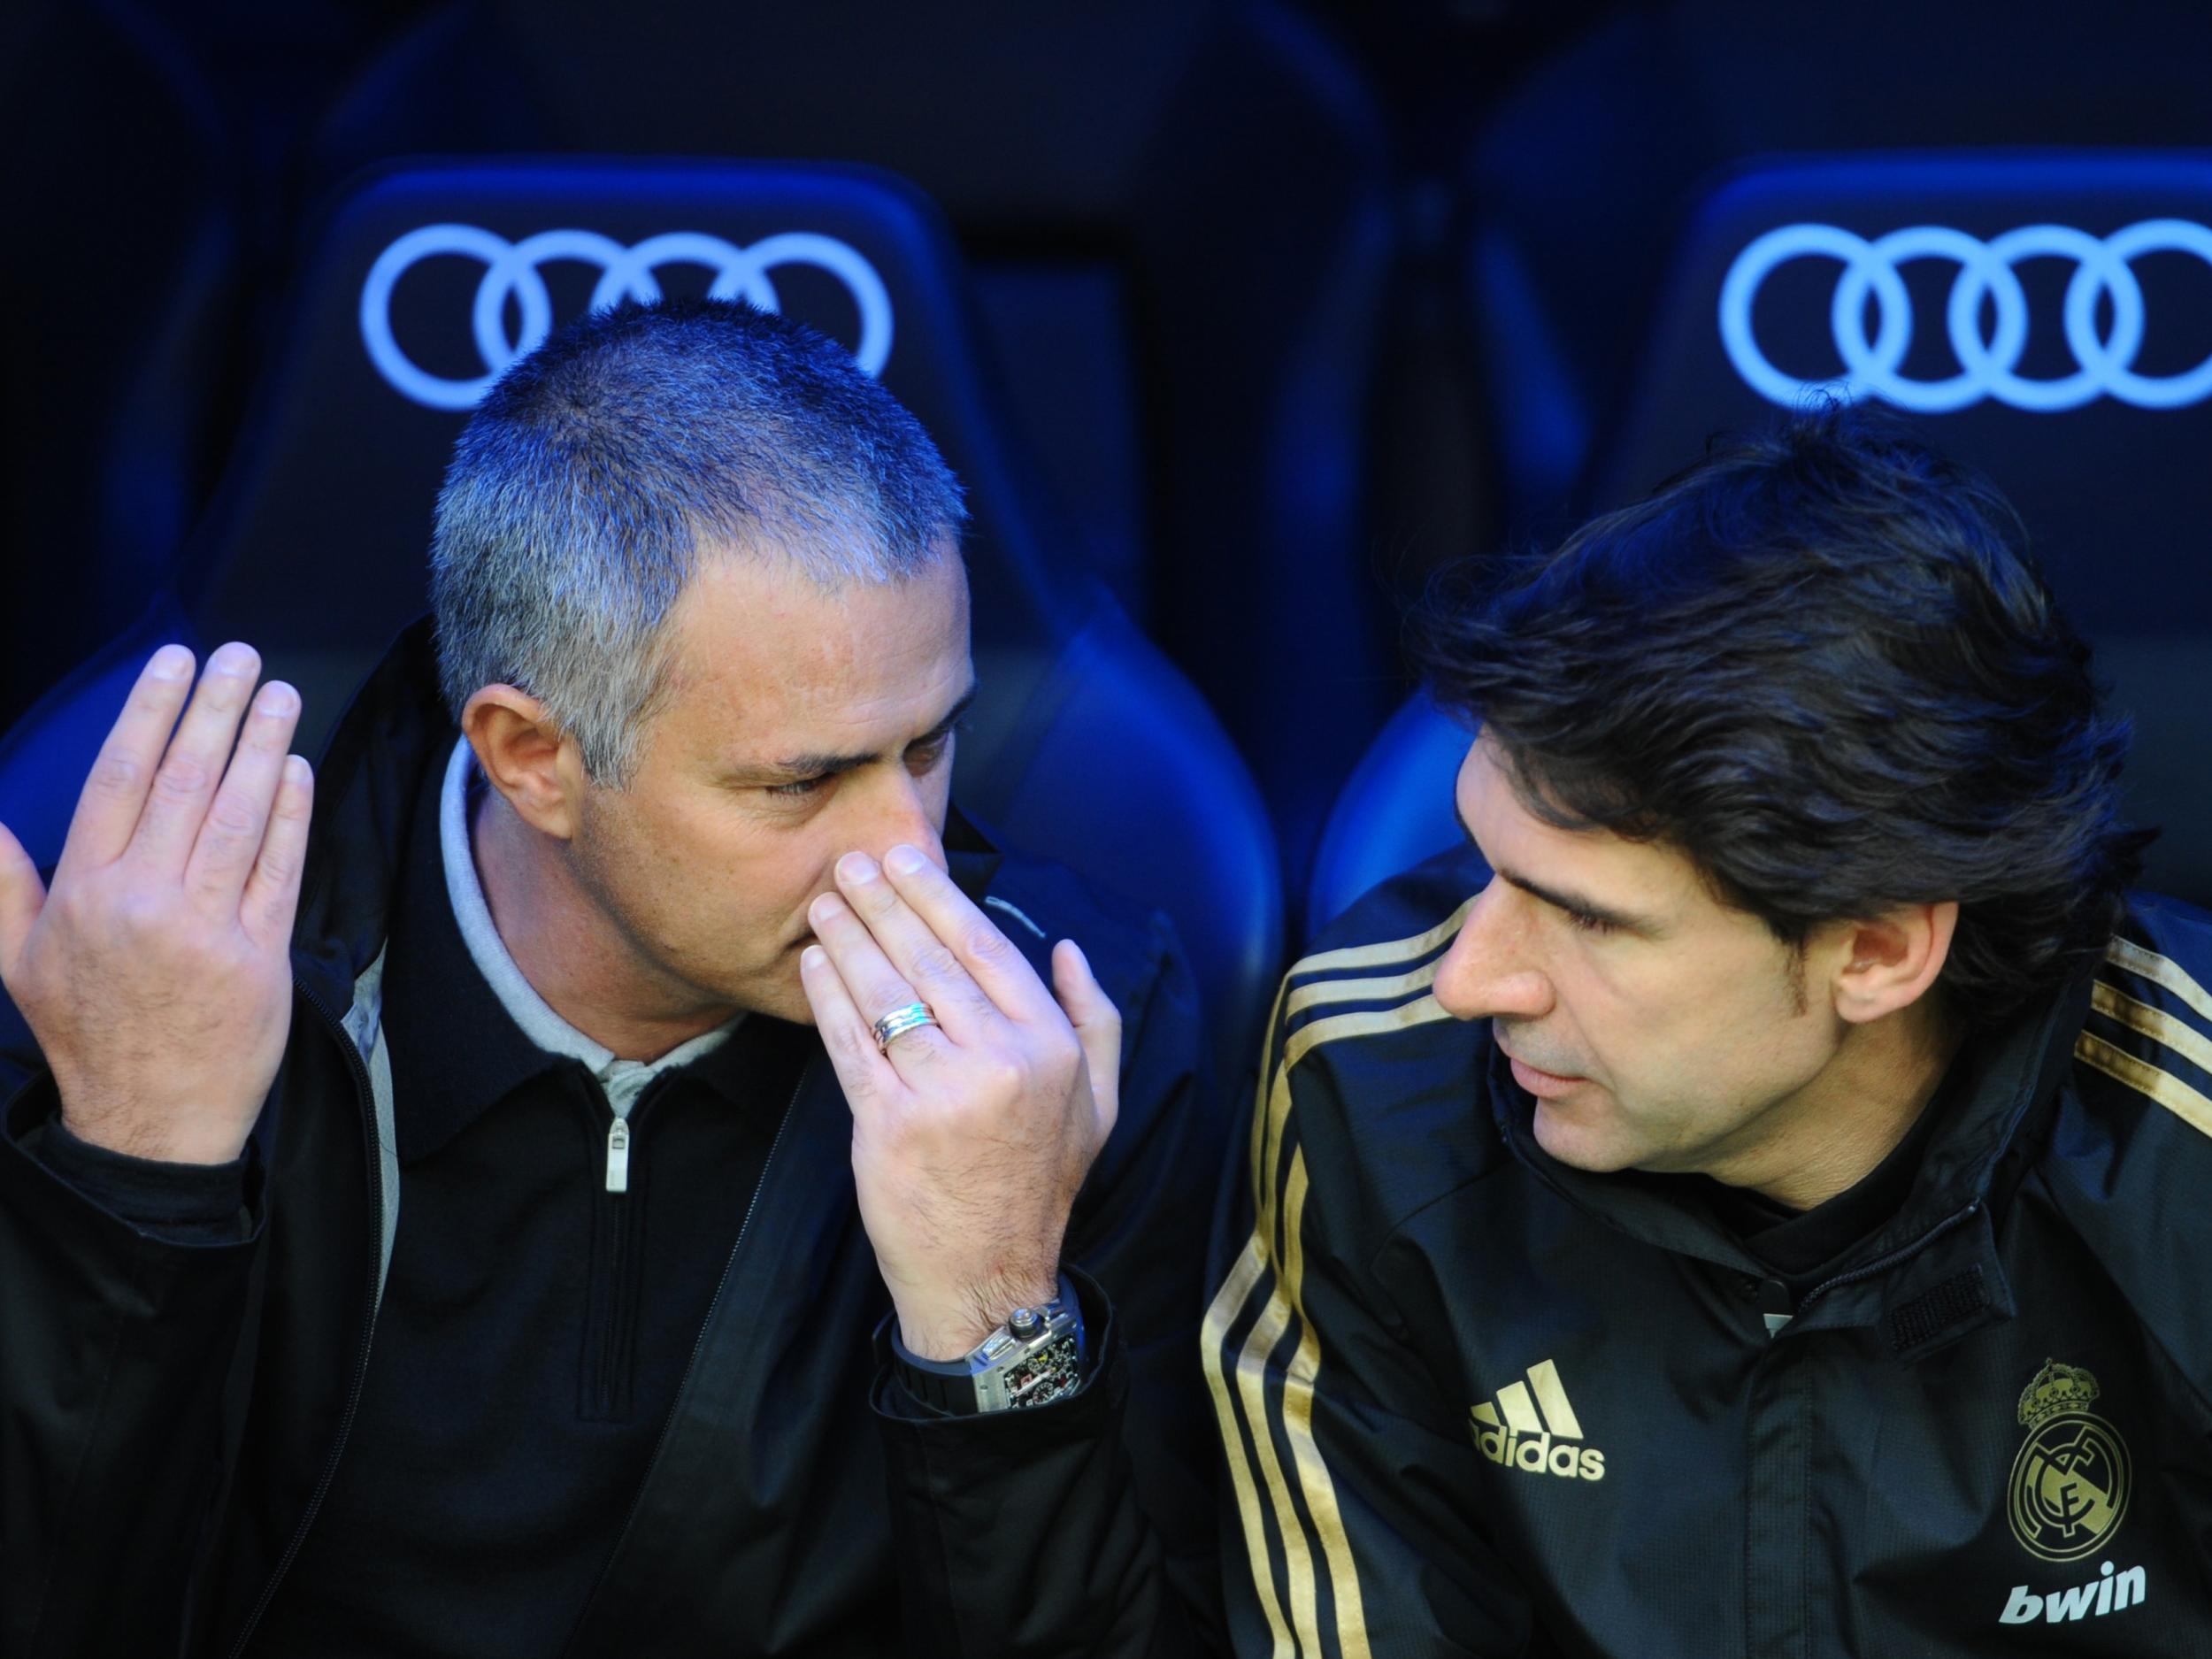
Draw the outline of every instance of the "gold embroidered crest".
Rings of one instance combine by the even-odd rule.
[[[2018,1420],[2030,1432],[2016,1458],[2008,1484],[2009,1520],[2016,1540],[2030,1554],[2051,1562],[2075,1561],[2101,1548],[2122,1524],[2131,1491],[2130,1455],[2124,1442],[2111,1425],[2088,1410],[2101,1391],[2088,1371],[2049,1361],[2024,1390],[2018,1403]]]

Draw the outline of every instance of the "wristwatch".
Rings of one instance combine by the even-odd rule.
[[[947,1361],[923,1359],[908,1351],[891,1321],[890,1345],[897,1374],[908,1391],[924,1404],[956,1416],[1038,1407],[1074,1393],[1083,1384],[1085,1348],[1080,1305],[1068,1276],[1062,1274],[1055,1299],[1038,1306],[1017,1308],[1001,1326],[964,1357]]]

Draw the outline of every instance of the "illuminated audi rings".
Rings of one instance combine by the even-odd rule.
[[[1955,229],[1926,225],[1901,229],[1870,241],[1831,225],[1788,225],[1756,238],[1736,257],[1721,287],[1718,326],[1730,360],[1751,388],[1777,403],[1795,404],[1813,390],[1876,396],[1909,411],[1934,414],[1963,409],[1990,396],[2023,411],[2047,412],[2078,408],[2104,395],[2145,409],[2177,409],[2212,396],[2212,357],[2183,373],[2147,377],[2132,369],[2145,331],[2145,300],[2130,263],[2145,254],[2182,251],[2212,265],[2212,227],[2164,218],[2135,223],[2102,238],[2055,224],[2024,226],[1985,242]],[[1831,328],[1846,372],[1839,380],[1809,382],[1786,373],[1771,364],[1753,336],[1752,310],[1759,286],[1773,269],[1793,259],[1818,256],[1839,260],[1844,267],[1831,305]],[[2030,334],[2027,299],[2013,267],[2024,259],[2047,257],[2074,261],[2062,306],[2064,334],[2078,367],[2056,380],[2029,380],[2015,373]],[[1946,309],[1949,341],[1961,371],[1939,380],[1911,380],[1900,374],[1915,326],[1911,302],[1898,267],[1918,257],[1958,264]],[[2100,339],[2095,323],[2099,300],[2108,294],[2111,303],[2110,334]],[[1990,337],[1982,337],[1984,299],[1994,302]],[[1873,299],[1876,327],[1868,337],[1866,303]]]
[[[592,310],[616,303],[626,295],[647,303],[661,296],[654,270],[671,264],[701,265],[714,271],[710,296],[742,299],[764,311],[779,310],[779,297],[768,273],[779,265],[806,265],[826,270],[841,280],[857,304],[860,326],[855,357],[870,375],[879,373],[892,349],[893,321],[888,289],[864,256],[844,242],[810,231],[779,234],[744,249],[704,233],[680,231],[657,234],[628,248],[599,233],[575,229],[546,230],[516,242],[474,226],[439,223],[401,235],[377,257],[360,296],[360,328],[370,357],[393,388],[419,403],[443,410],[466,410],[480,400],[501,372],[544,340],[553,323],[551,300],[539,267],[549,260],[574,260],[598,266],[603,272],[588,302]],[[473,298],[472,334],[488,373],[473,380],[448,379],[430,373],[408,358],[394,337],[389,308],[393,288],[415,262],[442,254],[479,258],[487,267]],[[518,302],[519,336],[507,334],[507,300]]]

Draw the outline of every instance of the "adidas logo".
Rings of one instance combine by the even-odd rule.
[[[1604,1454],[1596,1448],[1574,1445],[1585,1436],[1553,1362],[1548,1359],[1529,1369],[1526,1382],[1515,1381],[1498,1392],[1495,1403],[1478,1403],[1471,1408],[1471,1431],[1482,1455],[1495,1463],[1525,1471],[1592,1481],[1604,1479]]]

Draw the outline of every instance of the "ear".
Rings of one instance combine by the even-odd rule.
[[[460,726],[487,780],[531,827],[557,839],[572,839],[580,822],[585,776],[575,741],[561,733],[539,700],[511,685],[496,684],[479,688],[464,707]]]
[[[1840,1018],[1855,1024],[1866,1024],[1917,1002],[1934,984],[1947,959],[1959,914],[1956,901],[1902,906],[1872,918],[1842,924],[1841,951],[1832,979],[1834,1005]]]

